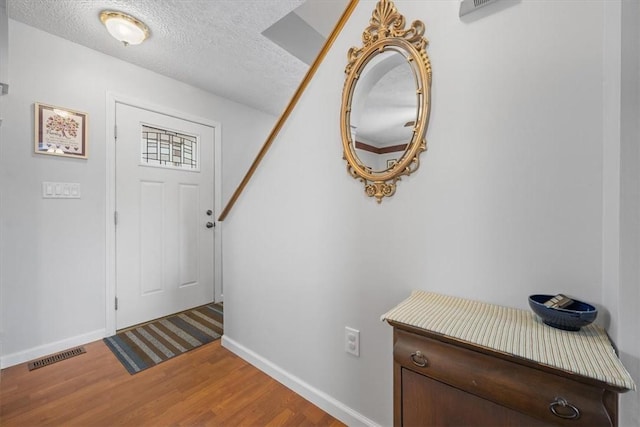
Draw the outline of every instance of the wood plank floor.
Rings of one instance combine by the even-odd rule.
[[[19,426],[182,426],[344,426],[340,422],[221,346],[218,340],[135,375],[130,375],[101,340],[85,346],[87,353],[32,371],[24,364],[2,370],[0,381],[0,425],[4,427]]]

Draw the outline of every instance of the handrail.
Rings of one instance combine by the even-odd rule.
[[[264,144],[241,182],[231,197],[218,219],[218,221],[224,221],[234,205],[253,175],[286,121],[326,55],[357,5],[360,0],[350,0],[348,4],[328,38],[291,99],[287,107],[268,136]]]

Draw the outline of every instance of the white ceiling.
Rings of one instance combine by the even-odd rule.
[[[346,6],[348,0],[279,0],[7,0],[7,12],[10,18],[96,50],[246,105],[277,115],[283,111],[308,68],[306,64],[261,34],[265,30],[293,11],[318,33],[326,37]],[[125,47],[109,35],[99,19],[99,13],[105,9],[123,11],[146,23],[152,32],[150,38],[141,45]],[[305,34],[291,34],[293,38],[305,40]]]

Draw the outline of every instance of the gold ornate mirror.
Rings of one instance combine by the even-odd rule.
[[[420,21],[414,21],[409,29],[405,29],[405,17],[398,13],[392,0],[379,0],[370,21],[362,36],[363,47],[352,47],[348,53],[348,63],[345,70],[346,78],[343,91],[341,114],[341,127],[344,155],[350,175],[364,183],[365,193],[381,202],[382,198],[391,196],[395,193],[397,181],[404,175],[409,175],[419,168],[419,155],[427,149],[425,137],[429,119],[430,105],[431,67],[426,48],[428,42],[424,37],[424,24]]]

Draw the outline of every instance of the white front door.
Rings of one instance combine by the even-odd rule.
[[[116,102],[116,123],[117,135],[115,147],[116,177],[116,294],[117,298],[116,329],[121,329],[214,301],[214,229],[210,228],[214,223],[214,128],[189,121]]]

